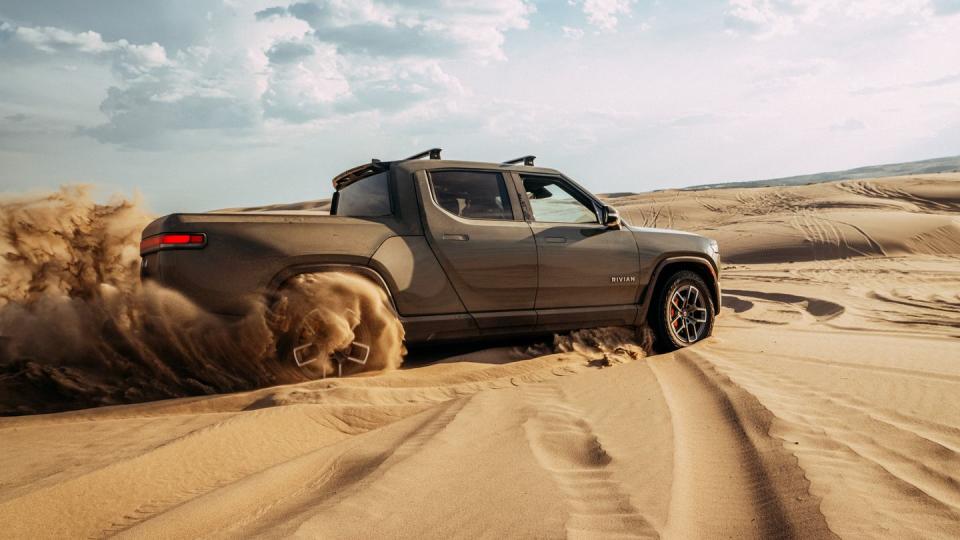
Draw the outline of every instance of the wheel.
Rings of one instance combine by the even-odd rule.
[[[402,326],[393,311],[385,292],[370,281],[358,275],[336,272],[298,275],[280,291],[280,308],[274,312],[281,321],[277,345],[279,359],[287,368],[295,368],[308,378],[320,378],[345,375],[362,371],[387,369],[396,367],[401,363],[404,352]]]
[[[700,276],[690,271],[680,271],[670,276],[654,300],[650,319],[655,336],[655,348],[664,352],[676,350],[693,344],[709,336],[712,332],[714,321],[714,308],[708,287]]]

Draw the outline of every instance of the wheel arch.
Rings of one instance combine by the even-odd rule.
[[[721,299],[718,271],[710,261],[704,257],[694,255],[668,257],[658,263],[652,275],[643,297],[639,322],[647,322],[652,302],[662,290],[671,275],[684,270],[693,272],[702,278],[709,288],[711,293],[711,298],[714,308],[715,316],[719,314]]]
[[[278,294],[286,282],[295,277],[301,275],[315,273],[337,272],[352,273],[364,277],[383,290],[387,296],[394,315],[400,316],[392,292],[381,274],[369,266],[347,263],[312,263],[292,266],[285,268],[276,274],[270,281],[267,287],[266,296],[270,304],[278,298]]]

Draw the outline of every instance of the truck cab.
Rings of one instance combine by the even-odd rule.
[[[377,173],[375,164],[340,176],[333,182],[337,190],[331,214],[370,218],[373,214],[400,217],[417,214],[423,233],[389,240],[371,258],[371,267],[386,277],[410,340],[414,341],[473,336],[562,330],[592,326],[636,325],[643,322],[644,295],[658,267],[671,260],[697,270],[716,288],[718,264],[710,255],[710,241],[699,236],[673,231],[634,228],[622,221],[616,211],[558,170],[535,166],[533,155],[497,164],[441,160],[437,151],[398,162]]]

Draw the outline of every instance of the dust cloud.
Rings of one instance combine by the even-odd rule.
[[[274,308],[262,304],[241,320],[228,321],[203,311],[179,293],[149,284],[141,285],[138,275],[140,231],[152,218],[138,202],[115,198],[104,204],[94,203],[87,187],[65,187],[56,193],[0,199],[0,415],[26,414],[244,390],[270,385],[303,381],[316,377],[321,365],[329,375],[332,365],[326,358],[302,369],[284,359],[283,344],[276,339],[302,324],[304,311],[311,313],[308,321],[316,347],[326,354],[351,343],[360,318],[371,352],[365,365],[348,362],[345,372],[398,367],[403,358],[402,328],[392,315],[385,293],[365,279],[347,274],[306,276],[294,281]]]

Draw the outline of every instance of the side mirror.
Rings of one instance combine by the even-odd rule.
[[[622,229],[622,221],[617,210],[611,206],[605,205],[603,208],[603,224],[609,229]]]

